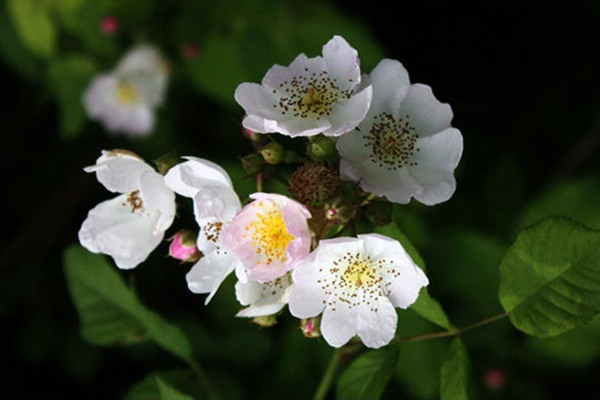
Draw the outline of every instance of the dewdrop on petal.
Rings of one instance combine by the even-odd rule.
[[[143,44],[135,47],[126,54],[113,71],[95,76],[83,95],[83,103],[89,117],[102,123],[107,131],[115,133],[119,132],[131,136],[145,136],[151,132],[155,123],[155,109],[162,104],[168,78],[168,68],[166,62],[157,49],[149,45]]]

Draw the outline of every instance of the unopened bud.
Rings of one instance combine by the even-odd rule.
[[[169,248],[169,256],[183,262],[195,262],[200,258],[201,254],[196,245],[196,234],[191,231],[183,229],[178,232],[170,238],[171,242]]]
[[[484,383],[487,388],[493,390],[499,390],[503,388],[505,383],[505,374],[503,370],[498,368],[489,368],[484,375]]]
[[[276,316],[274,315],[269,315],[265,316],[259,316],[252,318],[252,322],[262,327],[270,327],[276,324],[277,323]]]
[[[184,59],[189,60],[195,59],[198,55],[199,53],[198,46],[194,44],[185,44],[182,48],[181,52]]]
[[[349,205],[343,197],[337,197],[331,201],[326,203],[324,207],[324,215],[326,219],[336,224],[345,224],[349,222],[356,214],[356,208],[350,204]]]
[[[284,149],[279,143],[275,142],[270,142],[261,148],[259,151],[263,158],[265,162],[272,165],[276,165],[282,162],[284,153]]]
[[[314,161],[319,162],[327,162],[334,161],[338,157],[338,153],[336,148],[335,143],[331,138],[320,135],[310,137],[309,142],[307,146],[307,153],[310,158]]]
[[[320,325],[320,317],[315,317],[301,320],[300,327],[304,336],[308,338],[316,338],[321,336]]]
[[[241,158],[241,163],[244,170],[248,175],[255,175],[261,172],[263,166],[265,162],[262,156],[256,153],[251,153]]]
[[[118,30],[119,26],[119,22],[115,17],[109,16],[105,16],[102,20],[100,24],[100,28],[101,32],[107,35],[111,35],[113,34]]]

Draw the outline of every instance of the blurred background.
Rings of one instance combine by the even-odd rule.
[[[412,204],[400,208],[402,227],[427,264],[431,295],[440,301],[455,325],[462,326],[502,311],[498,299],[498,263],[518,230],[548,215],[563,215],[600,230],[600,3],[593,0],[574,0],[567,2],[517,1],[451,2],[435,0],[408,2],[360,1],[265,0],[233,1],[3,0],[0,4],[0,69],[2,80],[2,155],[0,162],[3,211],[0,254],[0,314],[3,336],[0,398],[47,398],[49,394],[97,399],[124,398],[130,387],[153,371],[186,367],[148,342],[126,347],[95,347],[82,341],[78,317],[68,292],[62,265],[63,249],[77,241],[77,232],[89,209],[112,195],[81,168],[94,163],[102,149],[127,148],[150,160],[169,152],[208,158],[226,167],[242,196],[255,190],[253,180],[245,178],[238,158],[253,150],[241,134],[242,109],[234,102],[233,92],[240,82],[259,82],[271,64],[289,64],[300,51],[314,57],[334,34],[343,35],[359,52],[363,72],[367,73],[384,57],[401,60],[413,81],[430,85],[438,100],[451,104],[455,116],[452,124],[464,134],[464,154],[456,172],[458,187],[451,201],[431,208]],[[203,296],[193,295],[184,284],[187,267],[167,258],[166,242],[134,272],[140,301],[186,330],[198,358],[225,398],[308,398],[313,393],[332,351],[323,341],[303,339],[295,320],[286,314],[269,330],[233,316],[238,309],[229,280],[206,308]],[[596,321],[554,339],[530,339],[503,320],[463,335],[471,359],[473,398],[589,398],[600,394],[600,321]],[[107,133],[100,124],[87,118],[80,97],[94,75],[112,69],[124,53],[141,40],[155,44],[169,58],[171,74],[165,104],[158,109],[156,127],[149,136],[136,139]],[[384,394],[385,398],[436,399],[439,388],[439,367],[449,342],[442,339],[402,345],[396,375]],[[406,336],[439,330],[410,311],[400,313],[398,335]],[[114,30],[101,26],[108,16],[116,22]]]

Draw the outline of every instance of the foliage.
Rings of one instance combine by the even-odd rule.
[[[2,162],[6,176],[6,231],[1,256],[3,300],[0,312],[8,330],[4,392],[10,398],[38,398],[50,391],[88,398],[166,399],[239,398],[309,398],[328,376],[326,398],[511,398],[598,394],[594,379],[600,355],[599,328],[600,169],[597,134],[596,48],[587,43],[598,23],[598,6],[581,0],[567,8],[544,5],[502,6],[498,13],[514,23],[514,38],[485,17],[463,20],[470,10],[436,1],[435,11],[423,5],[401,5],[407,18],[391,17],[386,6],[356,2],[280,1],[177,1],[7,0],[0,4],[0,55],[6,76],[7,114],[15,116],[4,124],[6,153]],[[432,82],[440,98],[452,103],[456,125],[465,135],[465,153],[457,172],[458,190],[450,202],[435,208],[417,204],[395,205],[389,222],[356,226],[357,231],[374,231],[398,239],[431,281],[410,310],[398,310],[397,339],[383,349],[367,350],[355,342],[335,353],[320,339],[305,339],[293,318],[281,316],[275,326],[262,329],[246,320],[232,318],[240,308],[233,298],[233,282],[228,279],[209,305],[185,287],[186,266],[166,258],[166,242],[136,271],[118,271],[107,257],[90,253],[75,244],[77,230],[87,211],[105,194],[81,170],[104,148],[128,148],[150,158],[169,152],[210,157],[228,171],[241,198],[254,191],[256,181],[242,169],[239,159],[255,150],[240,133],[241,112],[232,95],[240,82],[258,82],[272,64],[286,65],[301,51],[314,56],[333,34],[342,35],[359,50],[363,71],[370,71],[382,57],[398,58],[409,68],[412,80]],[[112,69],[126,50],[140,41],[149,41],[162,48],[170,62],[170,79],[166,103],[158,110],[156,127],[150,136],[136,140],[108,134],[85,114],[80,97],[94,75]],[[284,194],[291,168],[265,169],[264,189]],[[490,367],[505,371],[505,384],[494,388],[484,378]],[[105,34],[99,27],[106,16],[116,17],[119,25],[115,33]],[[566,377],[578,388],[567,393],[559,378]],[[333,356],[335,370],[329,375],[326,367]],[[30,385],[31,376],[41,376],[39,385]],[[298,142],[281,140],[288,149]]]

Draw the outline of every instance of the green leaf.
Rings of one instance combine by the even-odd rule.
[[[389,346],[381,349],[368,351],[357,358],[350,366],[340,377],[337,384],[337,398],[357,400],[363,399],[368,400],[374,400],[380,397],[394,372],[399,356],[399,351],[397,347],[393,346]]]
[[[195,398],[192,393],[199,397],[204,397],[201,393],[197,393],[198,382],[195,376],[189,371],[177,370],[173,371],[156,372],[147,376],[142,380],[131,387],[125,396],[123,400],[144,400],[153,399],[176,400],[190,400]]]
[[[78,245],[74,245],[66,250],[64,256],[65,272],[70,293],[81,320],[82,335],[85,340],[93,344],[104,346],[135,343],[147,338],[152,340],[165,350],[185,361],[192,361],[192,349],[187,339],[179,329],[142,305],[130,289],[126,286],[116,268],[108,264],[103,256],[91,253]]]
[[[445,312],[439,302],[430,296],[427,288],[423,288],[420,292],[418,299],[411,307],[417,314],[429,321],[439,326],[448,330],[456,329],[450,322]]]
[[[31,80],[35,80],[39,75],[40,70],[39,65],[41,61],[27,49],[20,39],[12,22],[7,14],[5,2],[0,2],[0,51],[4,60],[11,66],[14,71]]]
[[[60,126],[63,137],[67,138],[71,138],[80,133],[82,126],[86,120],[86,113],[82,101],[82,96],[93,75],[95,68],[94,62],[89,58],[83,55],[72,55],[53,61],[49,66],[49,80],[58,102],[60,113]]]
[[[441,400],[463,400],[469,398],[469,373],[470,365],[468,356],[464,346],[459,338],[455,338],[452,342],[440,370],[440,396]]]
[[[600,176],[596,175],[591,175],[560,183],[549,187],[528,205],[521,217],[518,226],[522,228],[538,222],[547,217],[557,216],[574,219],[583,223],[590,228],[600,229],[600,196]]]
[[[22,42],[33,52],[40,56],[47,57],[52,56],[55,50],[56,34],[55,28],[52,20],[49,14],[48,2],[35,0],[8,0],[7,4],[9,13],[11,17]]]
[[[526,333],[541,337],[554,336],[586,323],[597,314],[600,308],[600,232],[568,220],[556,218],[550,218],[522,231],[508,250],[500,266],[501,277],[499,295],[502,306],[507,311],[514,326]]]
[[[419,297],[415,303],[410,307],[422,317],[439,326],[449,330],[454,328],[450,322],[445,312],[437,300],[431,297],[427,288],[423,288],[420,293]],[[375,232],[389,237],[399,241],[416,264],[425,271],[425,263],[415,247],[401,229],[393,222],[383,226],[376,226],[374,229]]]

